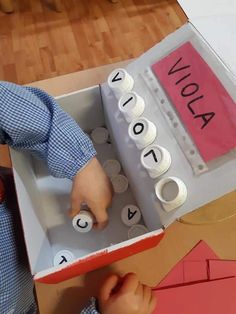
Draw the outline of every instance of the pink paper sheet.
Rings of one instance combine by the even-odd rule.
[[[154,292],[157,298],[157,307],[154,314],[223,314],[236,314],[236,299],[235,295],[236,291],[236,278],[228,278],[219,280],[187,285],[175,288],[170,288],[158,290]]]
[[[153,71],[162,84],[190,135],[193,139],[203,159],[207,162],[223,155],[236,147],[236,104],[212,70],[190,42],[187,42],[152,66]]]
[[[236,261],[226,260],[210,260],[208,261],[209,265],[209,279],[212,280],[216,279],[236,276]]]
[[[218,259],[218,257],[214,252],[204,241],[200,241],[186,256],[175,265],[167,275],[155,288],[155,289],[170,286],[182,284],[187,282],[187,277],[185,280],[184,271],[184,264],[187,262],[206,262],[206,260],[211,259]],[[200,270],[196,269],[194,271],[194,276],[196,279],[199,275],[199,277],[202,278],[202,265]]]

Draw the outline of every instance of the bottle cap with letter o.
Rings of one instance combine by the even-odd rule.
[[[127,122],[129,123],[136,118],[137,118],[143,114],[145,108],[145,104],[144,99],[135,92],[133,91],[132,91],[125,94],[119,99],[118,106],[120,111],[124,116]]]
[[[130,137],[135,143],[137,147],[137,148],[142,149],[151,144],[155,139],[157,134],[157,130],[155,124],[143,117],[142,117],[132,121],[129,126],[128,131]]]
[[[126,70],[122,68],[118,68],[118,69],[113,70],[110,74],[108,78],[108,84],[109,86],[113,91],[116,97],[119,98],[125,93],[132,90],[134,83],[134,81],[132,77]]]
[[[141,155],[141,162],[143,166],[148,172],[151,178],[157,178],[168,170],[171,164],[171,157],[169,152],[164,148],[158,145],[153,144],[155,145],[150,145],[145,148],[142,152]]]
[[[92,229],[94,221],[93,215],[88,211],[84,210],[82,210],[73,218],[72,223],[72,224],[75,230],[82,233],[86,233],[90,231]]]

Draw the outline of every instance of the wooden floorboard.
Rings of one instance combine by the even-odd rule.
[[[120,0],[115,5],[107,0],[62,0],[62,13],[54,12],[51,1],[29,0],[14,0],[15,11],[11,14],[6,14],[0,11],[0,80],[6,80],[22,84],[53,77],[102,65],[137,57],[151,47],[165,36],[179,27],[187,20],[187,19],[175,0]]]

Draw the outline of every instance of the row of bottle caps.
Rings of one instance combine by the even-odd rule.
[[[171,163],[171,155],[167,149],[156,144],[152,144],[157,136],[157,129],[154,123],[142,116],[145,108],[145,102],[143,98],[134,91],[132,90],[134,85],[134,80],[130,74],[124,69],[116,69],[111,72],[108,78],[108,84],[111,89],[118,100],[118,108],[128,123],[129,123],[128,132],[129,137],[133,140],[138,149],[142,150],[141,155],[141,164],[147,171],[150,177],[154,179],[158,178],[169,170]],[[187,200],[187,189],[185,183],[180,179],[176,177],[164,177],[155,184],[155,192],[157,197],[161,202],[163,209],[168,212],[180,207]],[[165,197],[164,190],[169,186],[172,190],[174,186],[176,191],[174,198]]]

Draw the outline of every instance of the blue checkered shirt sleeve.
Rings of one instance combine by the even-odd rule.
[[[82,314],[99,314],[99,313],[96,308],[96,300],[93,296],[90,300],[89,304],[79,313]]]
[[[46,162],[50,171],[53,176],[72,179],[77,172],[88,163],[89,160],[97,154],[90,139],[84,133],[75,121],[66,113],[62,110],[54,99],[42,90],[31,87],[24,87],[11,83],[0,81],[0,143],[5,143],[16,149],[25,150],[42,159]]]

